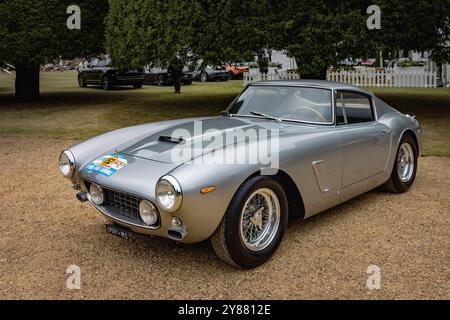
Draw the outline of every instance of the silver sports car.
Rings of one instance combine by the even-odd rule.
[[[163,237],[184,243],[194,243],[210,239],[217,255],[227,263],[242,268],[253,268],[268,260],[280,244],[289,218],[298,217],[304,219],[380,186],[391,192],[399,193],[407,191],[414,182],[417,168],[417,161],[422,149],[422,129],[414,117],[400,113],[366,90],[351,85],[321,81],[300,80],[296,81],[270,81],[250,85],[232,102],[226,111],[215,117],[175,120],[139,125],[110,132],[72,146],[61,154],[58,164],[62,175],[70,180],[80,202],[88,201],[108,219],[107,231],[126,240],[132,232]]]

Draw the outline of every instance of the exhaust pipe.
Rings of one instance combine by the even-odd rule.
[[[81,192],[77,194],[76,193],[76,197],[78,201],[83,202],[87,201],[88,199],[87,200],[87,195],[85,193]]]

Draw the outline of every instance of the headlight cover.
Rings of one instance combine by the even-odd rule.
[[[182,202],[182,192],[181,187],[177,180],[173,177],[168,175],[161,177],[157,184],[155,192],[157,201],[161,209],[168,212],[173,212],[177,211],[180,207]]]
[[[75,159],[73,155],[70,151],[66,150],[67,151],[62,152],[59,158],[59,168],[62,175],[66,178],[72,178],[73,175],[75,170]]]
[[[95,205],[99,206],[99,205],[103,204],[103,203],[105,199],[104,195],[103,190],[101,187],[94,183],[90,185],[89,192],[90,199]]]
[[[146,200],[142,200],[139,205],[139,213],[142,220],[146,225],[153,225],[157,223],[158,221],[158,212],[155,206],[150,202]]]

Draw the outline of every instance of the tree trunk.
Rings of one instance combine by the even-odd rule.
[[[15,86],[15,95],[17,99],[24,100],[34,100],[40,96],[40,65],[16,64],[15,66],[16,75]]]

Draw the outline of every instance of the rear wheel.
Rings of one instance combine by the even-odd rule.
[[[110,80],[108,76],[104,76],[102,80],[102,86],[104,90],[108,90],[112,89],[111,81]]]
[[[208,80],[208,74],[205,72],[203,72],[200,77],[201,81],[203,82],[207,82]]]
[[[277,249],[283,237],[287,225],[288,215],[288,207],[287,198],[283,189],[279,183],[269,177],[260,176],[247,180],[237,191],[218,228],[211,238],[212,245],[217,255],[228,264],[241,268],[248,269],[256,267],[267,261]]]
[[[133,84],[133,88],[135,89],[138,89],[142,88],[143,84],[141,83],[137,83]]]
[[[394,167],[389,180],[385,185],[385,188],[389,191],[395,193],[402,193],[408,191],[411,186],[414,182],[417,170],[417,160],[418,152],[416,144],[413,138],[409,134],[405,134],[402,138],[400,142],[398,150],[396,156]]]

